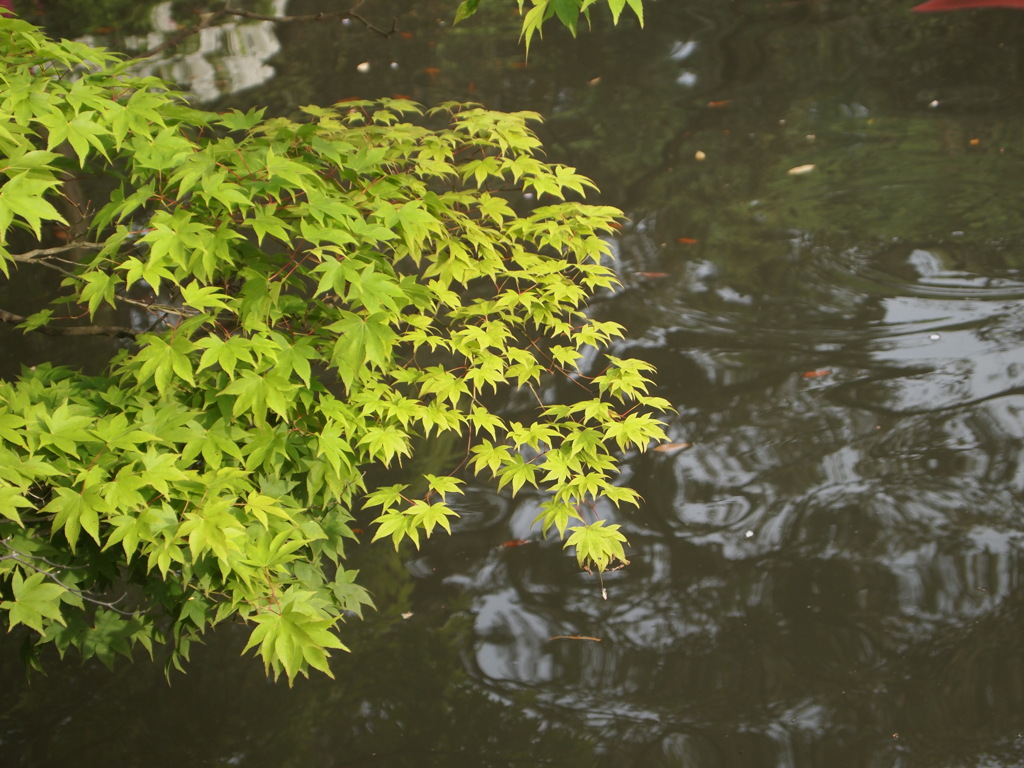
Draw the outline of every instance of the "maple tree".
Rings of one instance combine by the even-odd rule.
[[[547,494],[536,522],[568,539],[582,566],[602,570],[625,559],[623,534],[595,513],[597,499],[636,505],[637,492],[616,483],[617,453],[665,438],[657,414],[669,404],[648,394],[650,365],[605,355],[596,368],[582,366],[586,351],[622,335],[621,326],[586,316],[587,297],[617,282],[607,260],[619,210],[577,202],[593,185],[573,169],[540,161],[530,113],[505,114],[453,103],[425,110],[403,99],[305,107],[301,119],[265,118],[261,110],[217,114],[195,109],[166,82],[132,76],[129,61],[77,42],[52,42],[25,21],[0,18],[0,175],[0,271],[47,269],[63,276],[61,295],[29,316],[2,315],[27,333],[105,333],[129,340],[98,377],[42,364],[0,388],[0,616],[32,630],[29,652],[44,644],[104,659],[165,643],[172,648],[169,666],[181,668],[195,639],[220,621],[244,621],[252,627],[249,642],[275,677],[329,671],[328,652],[344,647],[336,629],[343,618],[373,603],[344,557],[359,509],[372,510],[374,538],[413,542],[450,528],[465,475],[488,477],[514,494],[529,486]],[[387,487],[368,479],[368,468],[393,468],[447,434],[466,444],[463,466]],[[552,377],[571,381],[580,394],[571,404],[551,401],[542,391]],[[511,391],[529,392],[536,406],[523,416],[495,406]],[[72,187],[88,177],[109,180],[77,208]],[[69,238],[58,246],[44,243],[52,226]],[[516,212],[524,192],[541,202]],[[103,323],[131,309],[134,322]]]

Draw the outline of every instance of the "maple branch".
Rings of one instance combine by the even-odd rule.
[[[6,256],[15,262],[40,265],[58,272],[67,276],[76,277],[73,273],[54,263],[49,259],[63,253],[85,249],[100,250],[106,245],[102,243],[82,242],[74,242],[66,245],[49,248],[42,248],[18,254],[7,254]],[[64,263],[75,263],[63,258]]]
[[[125,338],[123,337],[134,338],[144,332],[123,326],[75,326],[57,327],[46,325],[32,329],[44,334],[54,336],[95,336],[100,335]],[[11,324],[19,324],[25,321],[25,317],[0,309],[0,321]]]
[[[70,593],[86,601],[106,608],[126,617],[134,617],[142,614],[138,612],[131,612],[120,609],[115,605],[127,597],[127,592],[112,601],[104,601],[94,594],[76,588],[64,582],[53,572],[36,564],[33,560],[40,560],[53,567],[63,569],[74,570],[84,566],[66,566],[54,563],[38,555],[29,555],[14,549],[4,539],[3,544],[12,554],[0,556],[0,561],[11,560],[42,574],[56,583]]]

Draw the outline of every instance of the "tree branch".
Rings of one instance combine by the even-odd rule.
[[[31,561],[35,556],[23,555],[30,560],[22,559],[23,553],[13,549],[4,542],[4,544],[12,554],[0,556],[0,561],[11,560],[42,574],[52,580],[68,592],[86,601],[106,608],[125,617],[132,618],[142,615],[141,612],[126,611],[116,607],[117,604],[127,597],[127,591],[114,601],[105,601],[90,593],[65,584],[57,575]],[[62,568],[65,566],[56,566]],[[50,565],[54,565],[46,561]]]
[[[365,0],[358,0],[352,8],[348,11],[291,16],[273,16],[232,8],[226,6],[203,16],[198,23],[184,30],[157,46],[135,57],[139,59],[148,58],[178,45],[186,39],[213,25],[225,17],[229,16],[280,23],[339,21],[349,19],[357,21],[369,30],[384,37],[390,37],[397,29],[397,18],[393,18],[390,29],[386,30],[374,24],[356,11]]]
[[[85,249],[94,250],[101,250],[106,244],[87,242],[74,242],[66,245],[42,249],[37,249],[19,254],[7,254],[6,257],[16,262],[43,266],[70,277],[77,277],[73,273],[50,261],[50,257],[63,253]],[[72,261],[62,260],[66,263],[76,263]]]
[[[85,249],[100,250],[106,245],[105,243],[83,242],[74,242],[66,245],[42,249],[37,249],[19,254],[8,254],[13,260],[25,263],[37,263],[47,257],[79,249]]]
[[[98,335],[125,338],[134,338],[144,332],[122,326],[64,326],[60,327],[48,326],[41,326],[32,330],[48,335],[55,336],[94,336]],[[25,321],[25,317],[0,309],[0,321],[11,324],[19,324]]]

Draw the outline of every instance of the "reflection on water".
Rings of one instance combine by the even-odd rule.
[[[573,43],[552,31],[523,68],[512,19],[484,4],[479,21],[450,31],[445,3],[374,4],[382,19],[396,14],[406,35],[379,41],[352,29],[280,27],[283,54],[259,98],[283,111],[296,99],[405,93],[425,102],[474,97],[494,107],[537,109],[549,117],[544,135],[556,158],[579,164],[632,219],[618,243],[623,290],[596,303],[592,311],[627,323],[631,335],[617,351],[651,359],[660,366],[660,392],[677,406],[668,431],[679,449],[628,456],[624,476],[646,499],[640,511],[599,510],[620,522],[629,536],[631,565],[599,582],[530,530],[538,499],[502,500],[485,487],[470,490],[457,531],[399,567],[366,567],[382,615],[350,630],[354,659],[339,661],[339,684],[315,681],[289,692],[267,686],[252,662],[228,662],[238,639],[218,637],[190,677],[169,691],[147,665],[116,673],[62,671],[29,687],[10,679],[16,701],[0,720],[0,739],[16,765],[54,766],[70,754],[86,764],[140,754],[184,728],[191,746],[167,745],[166,764],[323,765],[950,766],[1024,766],[1024,600],[1020,595],[1024,426],[1024,249],[1021,184],[1023,119],[1019,77],[1024,13],[997,11],[922,19],[891,3],[695,2],[652,5],[647,31],[602,25]],[[118,758],[95,743],[97,720],[140,715],[172,727],[121,732]],[[85,712],[65,701],[96,685],[105,692]],[[203,710],[212,689],[225,715]],[[310,0],[291,4],[293,14],[317,8]]]
[[[150,13],[149,25],[152,29],[147,35],[125,37],[118,46],[132,55],[139,55],[152,51],[159,51],[140,62],[136,70],[142,76],[156,76],[189,89],[198,102],[206,103],[259,86],[275,76],[275,68],[266,62],[281,50],[274,23],[270,21],[230,17],[219,24],[207,26],[168,49],[167,45],[179,37],[185,28],[198,22],[185,16],[184,22],[175,15],[172,1],[157,3]],[[266,0],[257,4],[258,12],[270,16],[283,16],[289,0]],[[102,38],[91,35],[82,38],[83,42],[100,45],[105,42]]]

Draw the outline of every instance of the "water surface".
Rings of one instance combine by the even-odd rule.
[[[264,81],[196,89],[220,106],[262,104],[284,114],[304,102],[402,94],[430,105],[452,97],[542,113],[549,158],[579,166],[630,219],[616,243],[623,289],[594,302],[593,313],[625,323],[630,335],[616,350],[658,363],[658,392],[677,408],[668,421],[674,449],[626,456],[623,480],[644,494],[641,510],[614,516],[629,536],[631,565],[598,581],[530,527],[540,500],[527,494],[513,503],[484,485],[469,489],[455,534],[414,553],[361,552],[363,574],[381,611],[346,634],[354,653],[335,664],[338,681],[302,681],[292,690],[266,682],[257,661],[236,658],[244,638],[229,628],[196,652],[192,672],[167,686],[159,666],[145,661],[113,671],[64,663],[26,684],[13,656],[1,672],[8,702],[0,716],[0,751],[5,765],[476,766],[1024,766],[1024,603],[1020,591],[1024,422],[1024,313],[1022,12],[996,10],[919,16],[905,2],[694,2],[653,3],[645,30],[599,22],[575,41],[552,28],[526,60],[515,40],[517,20],[499,3],[453,31],[447,2],[365,3],[360,12],[386,26],[397,15],[400,34],[380,39],[355,24],[266,27],[239,40],[267,40]],[[166,72],[187,79],[195,72],[170,55]],[[312,13],[318,2],[292,0],[287,13]]]

